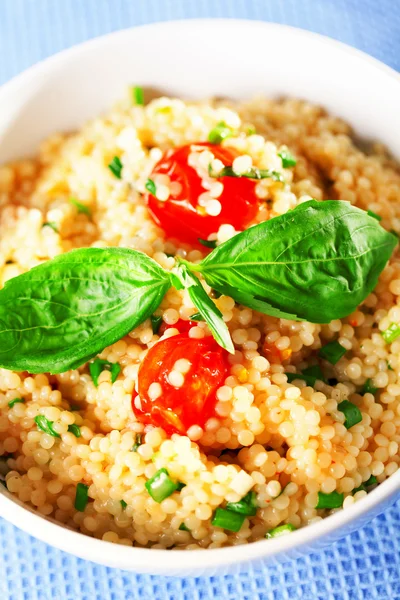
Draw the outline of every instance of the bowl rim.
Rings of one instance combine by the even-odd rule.
[[[107,557],[111,556],[114,565],[124,569],[134,568],[149,573],[166,572],[169,567],[175,566],[173,556],[169,550],[116,545],[81,533],[45,517],[16,500],[12,499],[10,494],[0,490],[0,515],[14,525],[44,542],[63,550],[101,564],[109,564]],[[209,549],[205,552],[199,549],[179,553],[179,571],[194,572],[199,569],[211,569],[250,561],[259,558],[268,558],[309,544],[370,512],[392,496],[400,487],[400,469],[360,501],[322,520],[299,529],[289,535],[274,539],[273,544],[264,539],[244,545]],[[400,73],[364,52],[332,38],[306,30],[276,23],[246,19],[208,18],[203,19],[192,18],[179,20],[155,22],[118,30],[80,43],[36,63],[0,86],[0,99],[6,94],[16,93],[18,89],[55,66],[62,67],[63,63],[78,57],[82,51],[91,50],[118,37],[133,36],[137,29],[149,29],[153,33],[155,29],[190,27],[219,27],[230,28],[247,27],[266,31],[274,29],[300,40],[307,38],[317,45],[330,45],[333,50],[352,56],[364,63],[368,63],[372,70],[378,70],[400,85]],[[148,566],[151,561],[155,565],[154,569]]]

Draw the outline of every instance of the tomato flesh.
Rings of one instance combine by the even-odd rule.
[[[167,201],[160,201],[149,192],[145,192],[145,199],[151,214],[156,223],[171,237],[191,243],[197,243],[198,238],[207,239],[209,235],[217,232],[221,224],[230,224],[237,230],[242,230],[254,219],[257,213],[259,203],[255,191],[256,182],[247,178],[240,178],[225,176],[214,180],[223,183],[223,191],[218,198],[222,208],[219,215],[213,216],[206,214],[204,208],[198,205],[198,197],[206,191],[202,184],[202,180],[193,167],[189,166],[188,159],[192,145],[187,145],[179,148],[167,151],[161,159],[155,166],[150,179],[157,174],[169,175],[171,183],[180,183],[180,190],[178,194],[171,195]],[[213,155],[226,166],[231,166],[238,153],[233,149],[207,143],[200,143],[192,146],[201,146],[212,151]]]
[[[200,339],[190,338],[186,332],[158,342],[150,349],[140,367],[138,377],[138,386],[141,408],[138,407],[133,397],[132,406],[138,420],[144,423],[162,427],[168,434],[177,433],[185,434],[192,425],[203,427],[205,423],[215,413],[216,397],[216,390],[222,385],[229,372],[229,364],[227,360],[227,352],[221,348],[211,336]],[[169,382],[168,375],[174,368],[176,361],[185,358],[191,363],[188,371],[184,376],[184,384],[180,387],[175,387]],[[149,387],[154,382],[160,384],[163,394],[153,401],[149,395]]]

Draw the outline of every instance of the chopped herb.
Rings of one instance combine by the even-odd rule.
[[[57,224],[54,222],[45,222],[42,227],[46,227],[46,226],[51,228],[52,229],[57,233],[59,232],[58,227],[57,229]]]
[[[347,429],[351,429],[350,428],[358,423],[362,421],[362,415],[360,409],[355,405],[347,400],[345,400],[338,404],[338,410],[342,412],[345,416],[345,420],[344,424]]]
[[[186,484],[182,482],[179,482],[178,480],[177,485],[177,490],[175,491],[181,491],[185,486],[186,488]]]
[[[136,434],[135,442],[131,449],[131,452],[137,452],[138,449],[141,444],[142,446],[143,441],[142,440],[142,434]]]
[[[297,379],[304,380],[309,386],[313,387],[317,380],[325,381],[321,370],[319,365],[314,365],[305,369],[304,369],[302,373],[285,373],[287,377],[288,382],[290,383]]]
[[[204,321],[204,319],[200,313],[198,312],[190,316],[190,321]]]
[[[219,122],[210,132],[208,136],[208,141],[212,144],[220,144],[225,139],[232,136],[235,132],[228,126],[227,126],[225,122]]]
[[[116,380],[121,370],[119,363],[112,363],[106,360],[100,359],[95,359],[93,362],[89,363],[89,369],[94,385],[98,388],[98,379],[101,373],[105,370],[109,370],[111,373],[111,381],[113,384]]]
[[[142,87],[138,86],[133,86],[132,89],[132,93],[133,103],[136,105],[144,105],[144,91]]]
[[[315,509],[332,509],[341,507],[343,505],[344,495],[343,493],[338,493],[337,491],[333,491],[333,492],[326,494],[322,492],[318,492],[318,502]]]
[[[68,199],[70,203],[75,206],[78,212],[86,215],[89,217],[91,216],[91,212],[89,208],[84,204],[83,204],[74,198],[72,197]]]
[[[213,526],[222,528],[234,532],[238,532],[241,528],[243,524],[246,517],[244,514],[221,508],[217,508],[214,517],[211,522]]]
[[[228,177],[243,178],[241,177],[258,180],[270,178],[278,182],[285,182],[282,174],[276,171],[267,169],[259,169],[254,167],[248,170],[246,173],[238,174],[233,170],[232,166],[225,166],[222,170],[217,173],[214,173],[210,164],[209,169],[209,175],[215,178]]]
[[[59,438],[61,437],[53,428],[53,422],[48,420],[44,415],[39,415],[34,418],[34,420],[37,425],[38,429],[51,436]]]
[[[382,219],[382,217],[371,210],[367,210],[367,214],[373,218],[374,218],[379,221],[383,220]]]
[[[246,131],[246,135],[249,136],[256,134],[256,128],[253,126],[249,126],[251,127],[248,127]]]
[[[338,341],[332,341],[321,348],[318,353],[320,357],[326,360],[332,364],[335,365],[339,360],[348,351],[344,347],[340,345]]]
[[[388,343],[391,343],[397,339],[400,335],[400,325],[396,323],[391,323],[391,324],[386,330],[382,332],[382,336],[384,340]]]
[[[145,483],[145,487],[150,495],[156,503],[161,503],[165,499],[175,492],[178,488],[178,484],[173,481],[170,477],[168,472],[166,468],[161,468]]]
[[[127,507],[127,503],[123,500],[120,500],[120,503],[122,507],[122,509],[125,509]]]
[[[358,488],[355,488],[352,492],[353,495],[360,491],[368,491],[367,488],[377,484],[378,482],[376,477],[372,475],[371,475],[369,479],[365,482],[361,484]]]
[[[292,524],[288,523],[289,524],[284,524],[273,529],[266,533],[265,538],[269,539],[282,536],[290,533],[296,530],[296,529]]]
[[[118,156],[114,156],[110,163],[109,162],[108,167],[112,173],[113,173],[116,178],[121,179],[121,177],[123,166],[121,161],[119,157]]]
[[[395,370],[391,367],[391,366],[387,360],[388,370],[393,371]]]
[[[374,394],[377,392],[378,388],[377,388],[372,385],[372,381],[369,377],[369,379],[367,379],[364,385],[361,393],[364,394],[369,393]]]
[[[257,512],[256,493],[251,491],[238,502],[230,502],[226,504],[226,509],[246,516],[255,516]]]
[[[210,248],[216,248],[216,244],[217,244],[216,240],[207,240],[200,238],[198,238],[198,242],[204,246]]]
[[[156,197],[156,187],[155,183],[152,179],[148,179],[146,182],[145,187],[148,192],[155,197]]]
[[[320,367],[318,364],[316,364],[308,367],[302,371],[302,374],[309,377],[315,377],[316,380],[319,380],[324,382],[325,380],[324,376]]]
[[[78,438],[81,437],[81,430],[79,426],[75,424],[70,424],[68,427],[68,431],[72,433],[73,433],[74,436]]]
[[[182,531],[190,532],[190,529],[182,522],[179,527],[179,530]]]
[[[150,317],[153,334],[158,334],[159,332],[160,327],[162,323],[162,316],[159,316],[153,315]]]
[[[290,153],[288,149],[284,149],[279,152],[278,151],[278,155],[281,159],[283,168],[288,168],[293,167],[295,166],[297,162],[293,155]]]
[[[25,400],[22,398],[16,398],[7,403],[10,408],[12,408],[15,404],[20,403],[25,403]]]
[[[76,510],[82,512],[84,511],[87,505],[88,501],[88,492],[89,486],[85,484],[81,483],[78,483],[76,489],[75,501],[74,505]]]

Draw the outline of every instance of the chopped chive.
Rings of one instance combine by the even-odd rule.
[[[217,508],[214,517],[211,522],[213,526],[222,528],[234,532],[238,532],[241,528],[243,524],[246,517],[244,514],[221,508]]]
[[[79,426],[75,424],[70,424],[68,427],[68,431],[72,433],[73,433],[74,436],[78,438],[81,437],[81,430]]]
[[[142,446],[143,441],[142,440],[142,434],[136,434],[135,442],[131,449],[131,452],[137,452],[138,449],[141,444]]]
[[[12,408],[15,404],[20,403],[25,403],[25,400],[22,398],[16,398],[7,403],[10,408]]]
[[[123,166],[121,161],[119,157],[118,156],[114,156],[110,163],[109,162],[108,167],[112,173],[113,173],[116,178],[121,179],[121,177]]]
[[[79,214],[80,213],[87,215],[89,217],[91,216],[91,212],[89,208],[84,204],[83,204],[74,198],[72,196],[69,200],[70,204],[71,204],[76,207],[76,208]]]
[[[46,227],[46,226],[51,228],[52,229],[57,233],[59,232],[58,227],[57,229],[57,224],[54,222],[45,222],[42,227]]]
[[[315,509],[332,509],[341,507],[343,505],[344,495],[343,493],[338,493],[337,491],[333,491],[333,492],[326,494],[322,492],[318,492],[318,502]]]
[[[298,379],[303,380],[311,387],[315,386],[316,378],[315,376],[299,373],[295,373],[287,372],[284,374],[288,377],[287,378],[288,383],[292,383],[294,381]]]
[[[283,168],[288,168],[293,167],[295,166],[297,162],[294,156],[290,153],[288,149],[282,149],[278,154],[282,161],[282,164]]]
[[[251,491],[238,502],[230,502],[226,504],[226,509],[246,516],[255,516],[257,512],[256,495],[255,491]]]
[[[78,483],[76,489],[75,501],[74,505],[76,510],[82,512],[84,511],[88,502],[88,492],[89,486],[85,484],[81,483]]]
[[[204,321],[204,319],[200,313],[198,312],[190,316],[190,321]]]
[[[148,192],[155,197],[156,197],[156,187],[155,183],[152,179],[148,179],[146,182],[145,187]]]
[[[249,126],[251,127],[248,127],[246,131],[246,135],[249,136],[256,134],[256,128],[253,126]]]
[[[373,218],[379,221],[383,220],[382,219],[382,217],[371,210],[367,210],[367,214]]]
[[[388,370],[393,371],[395,370],[391,367],[391,366],[387,360]]]
[[[338,341],[332,341],[327,344],[320,349],[318,353],[320,357],[326,360],[332,364],[335,365],[339,360],[348,351],[344,347],[340,345]]]
[[[225,122],[219,122],[210,132],[208,136],[208,141],[212,144],[220,144],[225,139],[232,136],[235,132],[231,128],[227,126]]]
[[[344,399],[338,406],[338,410],[342,412],[345,416],[345,420],[344,424],[347,429],[351,429],[350,428],[358,423],[362,421],[362,415],[360,410],[357,406],[350,402]]]
[[[39,430],[54,437],[60,438],[61,437],[53,428],[53,422],[48,420],[44,415],[39,415],[34,418],[34,420]]]
[[[367,379],[362,389],[361,393],[364,394],[369,393],[374,394],[377,392],[378,388],[377,388],[372,385],[372,381],[369,377],[369,379]]]
[[[127,507],[127,503],[123,500],[120,500],[120,503],[122,507],[122,509],[125,509]]]
[[[392,343],[395,340],[400,336],[400,325],[396,323],[391,323],[391,324],[386,330],[382,332],[382,336],[384,340],[388,343]]]
[[[135,105],[144,105],[144,91],[142,87],[138,86],[133,86],[132,89],[132,93],[133,101]]]
[[[198,242],[202,245],[206,247],[214,249],[215,248],[217,243],[216,240],[207,240],[200,238],[198,238]]]
[[[159,316],[153,315],[150,317],[153,334],[158,334],[162,323],[162,316]]]
[[[165,499],[167,498],[178,489],[178,484],[173,481],[170,477],[168,472],[165,468],[161,468],[145,483],[145,487],[150,495],[157,503],[161,503]]]
[[[182,522],[179,527],[179,530],[182,531],[190,532],[190,529]]]
[[[296,529],[292,524],[288,523],[289,524],[284,524],[273,529],[266,533],[265,538],[270,539],[288,534],[296,530]]]
[[[372,475],[371,475],[369,479],[365,482],[361,484],[358,488],[353,489],[352,494],[353,495],[357,493],[359,491],[368,491],[367,488],[377,484],[378,482],[376,477]]]
[[[100,359],[95,359],[93,362],[89,363],[89,369],[94,385],[98,388],[98,379],[101,373],[105,370],[109,370],[111,373],[111,381],[113,384],[116,380],[121,370],[119,363],[112,363],[106,360]]]
[[[311,377],[315,377],[315,380],[319,380],[324,382],[325,380],[324,376],[320,367],[318,364],[307,367],[307,368],[302,371],[303,375]]]
[[[211,177],[218,178],[225,177],[246,178],[258,180],[269,178],[279,182],[285,182],[282,174],[276,171],[267,169],[259,169],[254,167],[248,170],[246,173],[238,174],[233,170],[232,166],[225,166],[222,170],[217,173],[214,173],[210,164],[209,169],[209,174]]]

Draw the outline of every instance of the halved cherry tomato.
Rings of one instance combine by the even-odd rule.
[[[229,372],[228,355],[211,336],[200,339],[191,338],[185,333],[161,341],[154,345],[147,354],[140,367],[138,377],[138,389],[140,398],[141,410],[133,398],[132,406],[137,419],[144,423],[162,427],[169,434],[176,432],[183,434],[193,425],[204,426],[205,422],[214,414],[216,399],[216,390],[222,385]],[[184,376],[184,384],[180,387],[174,387],[169,381],[168,377],[178,359],[187,359],[190,363],[190,368]],[[157,399],[152,400],[149,395],[149,388],[152,383],[160,384],[162,393]]]
[[[211,216],[205,213],[204,208],[198,205],[198,197],[207,190],[202,186],[202,181],[194,168],[188,165],[188,157],[191,152],[191,144],[175,149],[167,151],[154,168],[150,178],[157,174],[164,174],[169,176],[171,182],[178,182],[182,188],[178,195],[171,195],[167,201],[160,201],[147,191],[145,197],[149,210],[157,224],[161,226],[168,235],[192,243],[196,243],[198,238],[207,239],[209,235],[217,232],[221,224],[230,224],[238,230],[244,229],[256,216],[259,202],[255,193],[256,181],[245,178],[238,178],[226,176],[215,180],[223,183],[224,189],[218,200],[222,206],[219,216]],[[206,143],[201,143],[194,146],[201,146],[212,151],[216,159],[220,159],[225,166],[230,166],[239,153],[232,149]]]

